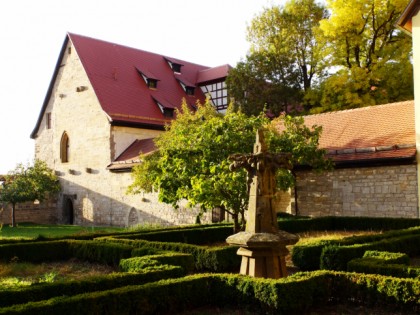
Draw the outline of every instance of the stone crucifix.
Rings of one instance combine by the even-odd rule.
[[[264,138],[263,130],[257,130],[256,141],[254,145],[254,152],[250,154],[234,154],[229,157],[233,162],[230,167],[232,171],[243,167],[247,171],[248,177],[248,190],[249,194],[248,215],[246,231],[257,233],[274,233],[278,232],[276,212],[272,205],[272,200],[276,192],[276,171],[280,168],[289,169],[293,168],[290,162],[291,153],[283,153],[273,154],[268,151]]]
[[[286,276],[285,256],[288,252],[285,246],[295,244],[298,240],[297,236],[283,231],[279,231],[277,221],[277,215],[272,203],[276,190],[276,171],[280,168],[291,169],[291,153],[281,153],[275,154],[268,152],[267,146],[265,142],[263,130],[258,130],[256,136],[256,141],[254,145],[254,152],[250,154],[234,154],[229,157],[232,162],[229,168],[233,171],[243,167],[247,171],[249,196],[246,228],[245,232],[240,232],[228,237],[226,241],[232,245],[239,245],[238,255],[242,255],[242,260],[240,273],[257,277],[277,278]]]

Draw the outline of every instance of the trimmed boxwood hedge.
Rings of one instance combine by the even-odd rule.
[[[96,240],[111,243],[117,243],[130,245],[130,246],[142,248],[142,247],[153,248],[161,250],[191,254],[194,259],[195,270],[200,271],[228,272],[233,271],[237,272],[240,267],[241,257],[236,254],[238,247],[234,246],[230,246],[210,247],[179,243],[157,242],[152,242],[141,240],[118,239],[110,237],[106,237]]]
[[[325,247],[340,246],[348,246],[358,244],[363,244],[381,241],[382,240],[407,235],[420,235],[420,227],[413,227],[407,229],[390,231],[380,234],[376,234],[356,236],[349,237],[338,240],[323,240],[307,244],[293,246],[291,255],[294,265],[304,271],[310,271],[320,269],[322,251]],[[388,250],[386,247],[382,250]],[[363,255],[364,252],[360,254]]]
[[[297,217],[280,215],[278,219],[278,225],[280,229],[291,233],[295,233],[311,231],[323,231],[346,230],[373,230],[380,231],[405,229],[411,227],[420,226],[420,219],[410,218],[389,218],[367,217],[340,217],[334,216],[316,217],[312,218],[308,217]]]
[[[363,257],[364,253],[368,250],[399,252],[409,254],[416,254],[420,253],[420,234],[414,234],[412,235],[404,235],[397,237],[383,239],[379,241],[363,244],[357,244],[345,246],[333,245],[328,245],[322,249],[321,259],[321,263],[320,265],[321,269],[336,270],[347,270],[347,263],[353,259]]]
[[[115,273],[107,275],[89,277],[82,280],[62,281],[51,283],[43,283],[14,289],[0,290],[0,308],[17,304],[22,304],[30,302],[45,300],[59,296],[71,296],[89,292],[107,290],[130,285],[137,285],[157,281],[162,279],[177,278],[187,275],[185,271],[181,266],[166,266],[149,266],[143,270],[135,273]]]
[[[192,254],[176,253],[166,253],[164,254],[154,255],[150,255],[139,257],[134,257],[121,260],[119,264],[120,269],[125,272],[138,272],[143,270],[148,267],[153,267],[161,265],[168,265],[181,266],[186,273],[194,271],[194,260]]]
[[[0,309],[0,314],[69,314],[166,314],[180,312],[206,306],[222,308],[233,305],[237,310],[246,310],[258,314],[283,314],[288,313],[301,314],[313,307],[327,305],[331,303],[350,303],[374,305],[380,305],[392,309],[419,311],[420,303],[420,282],[412,279],[405,279],[352,273],[319,271],[310,273],[299,273],[289,277],[277,280],[256,278],[237,275],[217,274],[202,274],[132,286],[128,286],[110,290],[83,294],[67,297],[59,297],[43,301],[28,303]]]
[[[420,267],[409,267],[409,259],[408,255],[400,253],[396,253],[373,251],[366,251],[363,257],[354,259],[347,263],[347,271],[384,275],[402,278],[415,278],[420,277]]]
[[[105,243],[94,241],[59,240],[61,241],[51,241],[37,242],[21,243],[0,245],[0,260],[5,262],[14,261],[23,261],[36,263],[46,261],[66,260],[73,257],[94,262],[103,263],[111,265],[118,265],[120,259],[131,257],[131,253],[133,247],[125,244]]]

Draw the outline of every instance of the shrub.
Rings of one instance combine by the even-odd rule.
[[[350,271],[384,275],[402,278],[415,278],[420,276],[420,268],[416,267],[409,267],[409,258],[406,254],[374,251],[366,251],[363,257],[351,260],[347,265],[347,270]]]
[[[194,260],[195,270],[200,271],[209,271],[222,272],[235,270],[235,271],[239,270],[241,258],[236,254],[238,247],[234,246],[210,247],[193,245],[180,243],[152,242],[140,240],[116,239],[109,237],[97,239],[104,242],[127,244],[136,248],[146,247],[161,250],[192,254]]]
[[[381,305],[391,310],[397,308],[401,311],[410,309],[419,311],[420,301],[420,282],[412,279],[401,279],[389,277],[340,272],[317,271],[308,273],[299,273],[289,277],[277,280],[247,277],[238,275],[218,274],[202,274],[138,285],[127,286],[105,291],[93,292],[66,297],[53,298],[48,300],[17,305],[0,309],[0,314],[109,314],[163,314],[176,313],[200,307],[209,306],[220,308],[233,305],[238,311],[247,309],[255,314],[284,314],[288,313],[299,314],[307,312],[310,308],[336,302],[343,303],[349,302],[358,304]]]
[[[230,225],[221,225],[202,227],[201,228],[175,229],[137,233],[125,234],[116,236],[116,238],[143,240],[162,242],[174,242],[198,245],[217,243],[225,241],[227,237],[233,234],[233,226],[229,224]]]
[[[138,285],[163,279],[176,278],[185,276],[186,272],[180,266],[164,266],[149,266],[146,270],[133,273],[115,273],[107,275],[89,277],[82,280],[75,280],[63,282],[45,283],[30,286],[16,289],[0,290],[0,308],[17,304],[22,304],[30,302],[45,300],[59,296],[71,296],[89,292],[108,290],[129,285]]]
[[[403,253],[395,253],[383,251],[369,251],[369,250],[364,253],[363,258],[374,258],[378,260],[380,260],[387,264],[403,264],[408,265],[410,261],[410,259],[408,255]]]
[[[363,244],[375,242],[391,238],[413,235],[420,235],[420,227],[415,227],[402,230],[398,230],[386,232],[387,233],[347,237],[340,240],[323,240],[308,244],[300,245],[296,245],[293,247],[291,255],[293,263],[303,271],[310,271],[320,269],[321,257],[324,247],[329,246],[346,246],[358,244]],[[393,249],[390,251],[401,251]],[[388,250],[387,248],[383,248],[383,250]],[[363,251],[360,255],[364,255]]]
[[[282,215],[278,217],[278,224],[280,229],[291,233],[295,233],[311,231],[346,230],[374,230],[378,231],[404,229],[411,227],[420,226],[420,219],[408,218],[388,218],[366,217],[341,217],[331,216],[310,218],[308,217],[289,217]]]
[[[107,264],[118,266],[120,259],[131,257],[131,253],[134,247],[124,244],[106,243],[94,241],[68,241],[69,246],[73,256],[82,260]]]
[[[168,265],[179,266],[183,268],[186,273],[193,271],[194,267],[194,262],[193,258],[191,254],[175,253],[167,253],[165,254],[144,256],[142,257],[135,257],[121,260],[119,266],[122,271],[129,272],[136,272],[141,271],[149,267],[155,267],[161,265]]]
[[[321,256],[321,269],[338,270],[347,270],[347,263],[351,260],[357,258],[361,258],[367,250],[374,250],[385,251],[400,252],[408,254],[416,254],[420,252],[420,234],[414,234],[412,235],[403,235],[403,236],[385,239],[375,242],[363,244],[358,244],[347,246],[329,245],[323,248]]]

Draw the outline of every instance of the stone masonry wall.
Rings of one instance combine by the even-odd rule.
[[[338,169],[320,174],[310,171],[298,171],[297,185],[298,197],[298,207],[300,215],[321,216],[355,216],[378,217],[398,217],[419,218],[417,187],[417,174],[416,165],[400,165],[398,166],[391,166],[356,168]]]
[[[29,222],[43,224],[53,224],[57,223],[57,219],[56,214],[57,204],[55,200],[51,200],[38,203],[31,202],[21,203],[16,205],[15,212],[15,219],[17,224],[25,222]],[[12,206],[9,204],[3,207],[0,203],[0,224],[11,224],[12,222],[11,216],[12,212]]]
[[[134,140],[155,137],[160,131],[135,128],[111,126],[107,116],[103,111],[75,50],[69,42],[64,55],[47,108],[36,138],[35,149],[35,157],[44,161],[55,170],[60,179],[62,191],[58,199],[56,214],[58,222],[86,225],[105,225],[124,226],[147,223],[154,223],[164,225],[193,224],[198,213],[198,209],[188,209],[183,202],[177,210],[168,205],[158,202],[156,194],[138,195],[126,195],[126,189],[132,181],[130,173],[113,173],[105,168]],[[65,163],[61,162],[60,155],[60,147],[61,137],[65,131],[69,138],[69,161]],[[51,124],[52,128],[48,129],[46,115],[51,112]],[[211,213],[207,213],[201,222],[208,222],[211,218]],[[115,80],[110,71],[109,80]]]

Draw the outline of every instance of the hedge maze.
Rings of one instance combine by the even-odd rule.
[[[0,290],[0,314],[174,314],[201,307],[240,307],[256,314],[302,314],[312,308],[337,303],[349,303],[374,306],[379,305],[414,313],[420,310],[420,269],[409,265],[409,258],[420,254],[420,222],[416,220],[400,220],[368,219],[369,225],[365,223],[366,229],[392,229],[387,232],[372,235],[346,238],[339,241],[327,241],[293,246],[292,261],[302,271],[285,278],[276,280],[256,278],[238,275],[240,259],[234,246],[207,246],[222,243],[232,232],[232,226],[227,224],[203,226],[195,226],[140,232],[84,236],[78,239],[43,240],[18,242],[3,242],[0,246],[0,260],[7,262],[17,258],[21,261],[38,262],[68,260],[72,258],[119,267],[119,272],[111,274],[63,282],[43,283],[15,289]],[[335,230],[346,226],[346,218],[330,218],[310,219],[280,218],[279,227],[291,233],[313,229],[318,225],[323,230]],[[347,227],[355,221],[350,218]]]

